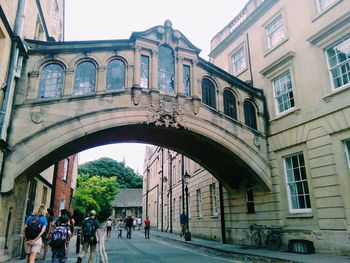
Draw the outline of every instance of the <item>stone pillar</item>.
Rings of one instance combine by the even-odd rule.
[[[39,72],[37,71],[33,72],[29,72],[28,90],[27,95],[27,99],[34,99],[38,98],[39,90],[39,81],[38,76],[39,78]]]
[[[197,68],[198,60],[193,60],[192,63],[192,88],[191,93],[192,97],[199,97],[200,92],[199,91],[200,86],[199,88],[197,77],[197,73],[198,69]]]
[[[98,93],[102,92],[106,90],[106,66],[100,66],[102,67],[98,67],[98,71],[96,83],[96,93]]]
[[[69,96],[74,94],[74,70],[72,69],[67,69],[65,72],[65,79],[63,89],[63,96]]]
[[[158,90],[158,51],[157,49],[153,49],[152,51],[151,66],[150,79],[151,77],[150,89],[153,90]]]
[[[133,82],[133,87],[140,87],[140,65],[141,67],[140,58],[140,53],[141,47],[136,46],[135,48],[134,57],[134,64],[133,77],[134,75]]]
[[[176,92],[183,95],[185,94],[183,82],[183,58],[182,56],[178,56],[177,59],[177,83]]]

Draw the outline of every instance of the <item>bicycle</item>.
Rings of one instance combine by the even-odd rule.
[[[252,224],[254,225],[250,225],[250,232],[253,233],[251,237],[251,246],[255,248],[267,247],[268,249],[275,250],[279,250],[279,249],[281,245],[281,231],[277,229],[272,229],[272,227],[262,226],[263,225]],[[264,232],[263,229],[267,229],[267,233]]]

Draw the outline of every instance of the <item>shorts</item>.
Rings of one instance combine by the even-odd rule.
[[[107,230],[111,230],[113,228],[111,226],[107,226]]]
[[[33,243],[35,244],[29,245],[26,240],[24,244],[25,253],[27,254],[34,253],[32,252],[36,253],[40,253],[42,245],[42,240],[40,237],[38,240]]]

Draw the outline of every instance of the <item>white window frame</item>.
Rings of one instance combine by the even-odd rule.
[[[196,192],[197,201],[196,199],[197,212],[197,216],[200,218],[204,217],[203,216],[202,211],[202,202],[201,189],[197,189]]]
[[[218,216],[217,202],[216,198],[217,200],[216,189],[216,184],[214,183],[212,184],[210,184],[210,195],[211,199],[210,197],[211,205],[211,212],[212,216]]]
[[[348,82],[338,87],[335,87],[334,83],[334,79],[331,71],[335,69],[337,69],[340,71],[342,66],[350,65],[350,59],[340,62],[338,60],[338,56],[335,57],[337,65],[331,66],[330,62],[331,58],[329,57],[328,52],[330,49],[334,49],[338,46],[342,44],[343,42],[348,41],[346,44],[350,45],[350,35],[345,36],[347,37],[341,39],[341,40],[336,42],[329,47],[325,49],[325,51],[327,59],[327,63],[329,75],[330,80],[332,88],[333,91],[337,91],[347,87],[350,87],[350,75],[349,77],[350,72],[347,73]],[[344,78],[340,76],[342,82],[344,83]],[[340,75],[342,75],[341,72]]]
[[[338,0],[316,0],[316,1],[318,12],[322,12],[327,9],[334,5]]]
[[[285,24],[285,22],[282,13],[280,13],[274,17],[264,26],[266,42],[266,46],[267,50],[271,50],[278,46],[285,40],[287,39]],[[278,32],[276,33],[280,32],[281,30],[281,35],[283,35],[283,37],[281,37],[279,41],[276,42],[272,41],[274,39],[273,36],[279,35],[274,33]],[[269,32],[269,28],[270,28],[278,22],[280,21],[280,25],[279,25],[271,32]]]
[[[290,71],[289,70],[279,75],[279,76],[272,80],[273,85],[275,108],[277,114],[281,114],[291,110],[295,108],[295,94],[293,90],[293,86],[292,75]],[[277,88],[281,88],[285,86],[286,86],[287,82],[282,83],[283,85],[278,86],[278,81],[280,84],[284,78],[285,80],[286,75],[289,75],[289,80],[291,88],[290,90],[285,90],[287,91],[281,92],[277,97]],[[281,97],[283,98],[285,95],[289,97],[288,98],[287,103],[289,107],[281,111],[279,105],[278,99]],[[292,105],[290,96],[290,92],[292,92],[293,96],[293,107]],[[282,104],[285,105],[285,103]]]
[[[242,72],[247,69],[247,61],[246,50],[244,45],[240,45],[233,53],[231,57],[232,69],[233,75],[238,75]],[[236,68],[237,62],[240,62],[240,68],[238,69]],[[237,57],[237,61],[236,59]]]
[[[307,174],[306,171],[304,155],[302,152],[300,152],[284,157],[283,160],[284,164],[284,168],[286,183],[288,198],[289,207],[289,211],[292,213],[308,213],[312,212],[311,204],[310,189],[308,182]],[[298,182],[306,182],[309,192],[307,195],[304,192],[304,196],[308,195],[309,197],[310,207],[304,208],[296,208],[298,209],[293,208],[292,202],[292,198],[291,194],[290,185],[294,184],[294,185]],[[293,169],[297,168],[300,170],[301,167],[303,167],[304,170],[305,168],[305,173],[306,179],[301,180],[297,181],[289,181],[288,176],[288,170],[293,171]],[[302,166],[294,167],[287,168],[287,159],[292,159],[290,158],[298,156],[301,155],[304,160],[304,166]],[[293,173],[293,180],[294,178],[294,172]],[[299,203],[297,199],[298,205],[299,207]],[[299,160],[298,158],[298,162],[299,164]]]
[[[350,173],[350,139],[348,139],[344,141],[345,151],[348,165],[349,171]]]
[[[69,160],[70,159],[66,158],[65,157],[63,167],[63,171],[62,180],[67,181],[68,175]]]

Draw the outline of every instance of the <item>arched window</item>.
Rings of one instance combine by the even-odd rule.
[[[234,95],[231,91],[227,90],[224,90],[223,96],[224,100],[224,113],[230,117],[234,119],[237,119],[237,114],[236,99]]]
[[[213,82],[206,78],[205,77],[202,81],[202,99],[203,103],[211,107],[216,109],[216,100],[215,87],[213,83]]]
[[[249,127],[256,130],[257,129],[256,112],[254,105],[251,102],[246,100],[243,105],[244,109],[244,112],[245,124]]]
[[[107,68],[107,72],[106,89],[109,90],[113,90],[124,89],[125,87],[125,66],[124,62],[119,59],[116,59],[109,62]]]
[[[175,71],[174,67],[175,65],[174,61],[174,57],[172,49],[167,46],[161,46],[159,47],[158,58],[158,89],[161,91],[171,92],[175,92],[174,82],[175,78]]]
[[[78,95],[85,94],[93,93],[95,90],[96,72],[96,68],[94,64],[91,62],[87,61],[79,64],[76,69],[75,73],[74,88],[74,95]]]
[[[58,97],[61,95],[63,83],[64,75],[64,71],[63,67],[58,64],[53,63],[55,64],[51,64],[47,65],[41,70],[40,75],[39,94],[39,98],[45,98]]]

